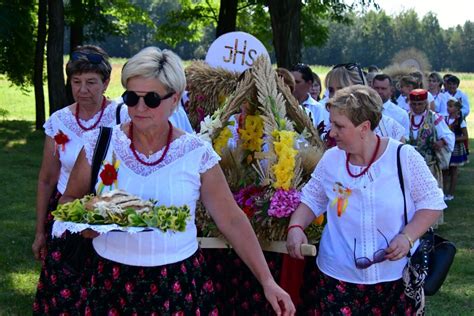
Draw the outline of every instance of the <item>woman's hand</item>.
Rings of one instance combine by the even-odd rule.
[[[100,235],[99,233],[91,229],[86,229],[81,232],[82,237],[86,238],[91,239],[95,238]]]
[[[385,258],[389,260],[394,261],[399,260],[407,256],[408,253],[411,247],[410,248],[410,243],[407,237],[402,234],[399,234],[394,237],[390,243],[389,247],[385,250],[386,254]]]
[[[38,233],[35,235],[35,239],[32,245],[32,249],[34,256],[36,260],[41,260],[45,258],[46,254],[46,234],[42,233]]]
[[[298,227],[294,227],[288,231],[287,241],[286,244],[288,252],[288,253],[291,257],[303,260],[305,258],[304,257],[301,253],[301,244],[307,244],[308,242],[307,238],[304,232],[301,228]]]
[[[437,151],[441,150],[445,145],[445,143],[443,139],[440,140],[433,143],[433,149]]]
[[[295,315],[296,310],[294,305],[288,293],[287,293],[280,287],[277,284],[272,278],[266,284],[262,284],[264,291],[265,296],[268,301],[271,305],[277,315],[288,316]]]

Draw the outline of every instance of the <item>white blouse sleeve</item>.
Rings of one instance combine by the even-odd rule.
[[[405,137],[406,133],[407,134],[404,127],[394,119],[390,118],[392,121],[392,130],[390,134],[394,136],[391,137],[396,140],[401,140],[402,137]]]
[[[328,202],[328,198],[324,190],[323,179],[323,175],[325,171],[324,162],[324,156],[318,164],[312,174],[311,178],[308,182],[302,189],[301,202],[307,205],[312,211],[317,217],[322,214],[326,211]]]
[[[200,174],[204,173],[208,170],[215,166],[219,161],[221,159],[208,142],[203,141],[204,151],[201,157],[201,159],[199,167],[199,172]]]
[[[454,134],[449,128],[442,116],[438,115],[435,122],[435,126],[438,138],[438,140],[443,139],[446,143],[447,148],[452,152],[454,149],[455,140],[455,136]]]
[[[95,129],[93,130],[88,132],[83,135],[84,142],[84,146],[83,148],[85,152],[88,163],[92,166],[92,161],[96,144],[98,140],[100,129]]]
[[[466,94],[465,93],[461,93],[461,98],[462,106],[461,111],[463,115],[463,117],[467,117],[469,115],[470,111],[470,107],[468,98]]]
[[[401,151],[406,153],[404,156],[403,170],[407,170],[409,172],[404,172],[404,177],[408,179],[408,185],[409,195],[414,203],[416,211],[424,209],[435,210],[442,210],[447,207],[444,201],[443,191],[439,188],[436,179],[434,178],[422,156],[411,146],[402,146],[406,149]]]
[[[55,135],[55,133],[52,120],[55,118],[51,117],[44,123],[43,127],[45,130],[45,134],[50,137],[53,138]]]

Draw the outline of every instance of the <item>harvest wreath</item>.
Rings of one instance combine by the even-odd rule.
[[[245,72],[240,78],[234,91],[219,109],[201,123],[200,137],[211,142],[215,150],[221,157],[220,164],[237,203],[246,214],[262,244],[286,240],[287,229],[290,217],[300,202],[300,189],[309,179],[324,150],[324,147],[311,121],[283,81],[272,68],[268,60],[264,58],[258,58],[253,67]],[[202,206],[198,205],[196,212],[197,223],[204,237],[222,237],[207,212]],[[305,230],[309,240],[315,242],[319,240],[322,229],[323,218],[319,218]],[[200,86],[193,83],[192,86]]]

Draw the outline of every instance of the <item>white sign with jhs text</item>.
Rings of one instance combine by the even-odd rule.
[[[245,32],[230,32],[222,35],[213,42],[209,49],[205,59],[208,64],[214,67],[222,67],[226,69],[241,72],[252,66],[258,56],[263,55],[270,59],[267,51],[263,44],[255,37]]]

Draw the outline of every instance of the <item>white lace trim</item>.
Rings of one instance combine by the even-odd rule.
[[[77,123],[74,113],[67,107],[58,111],[53,114],[60,121],[70,130],[75,133],[79,138],[88,131],[84,131]],[[106,107],[104,111],[103,115],[97,127],[104,126],[109,126],[116,121],[116,110],[117,104],[112,100]],[[96,122],[100,115],[100,110],[91,118],[87,120],[79,119],[82,125],[86,128],[92,126]],[[55,131],[52,121],[50,117],[44,125],[45,131],[46,134],[51,137],[54,137]]]
[[[403,170],[408,170],[408,179],[409,193],[413,201],[414,201],[416,210],[426,209],[435,210],[442,210],[447,207],[443,199],[443,192],[438,186],[436,179],[432,175],[423,158],[412,146],[403,146],[402,153],[405,149],[406,154],[401,156]],[[407,179],[407,173],[404,171],[404,179]]]
[[[387,137],[389,137],[396,140],[400,140],[404,135],[406,131],[404,127],[394,119],[388,116],[384,115],[375,130],[376,134],[380,136]]]
[[[322,159],[317,165],[311,176],[311,178],[306,185],[302,188],[301,202],[309,206],[312,211],[318,216],[326,211],[326,207],[328,202],[328,198],[324,192],[322,182],[323,177],[322,175],[325,170],[324,163],[326,162]]]
[[[117,230],[129,233],[130,234],[135,234],[147,230],[161,231],[157,228],[143,227],[125,227],[119,226],[115,224],[103,225],[92,225],[79,223],[55,221],[53,225],[52,235],[55,237],[60,237],[66,230],[72,233],[79,233],[86,229],[92,229],[100,234],[104,234],[114,230],[117,231]]]
[[[204,151],[200,161],[199,172],[203,173],[217,164],[220,158],[208,143],[190,134],[184,134],[173,141],[170,145],[168,152],[162,162],[155,166],[146,166],[140,163],[134,156],[130,146],[131,142],[127,135],[121,130],[120,126],[115,126],[113,130],[111,147],[114,151],[118,159],[135,173],[142,176],[147,176],[181,158],[186,154],[196,149],[204,147]],[[99,129],[86,134],[84,138],[86,143],[85,147],[86,156],[89,164],[92,164],[92,158],[99,133]],[[162,149],[148,157],[141,153],[137,152],[141,159],[147,162],[152,162],[157,160],[161,157],[164,147]]]

